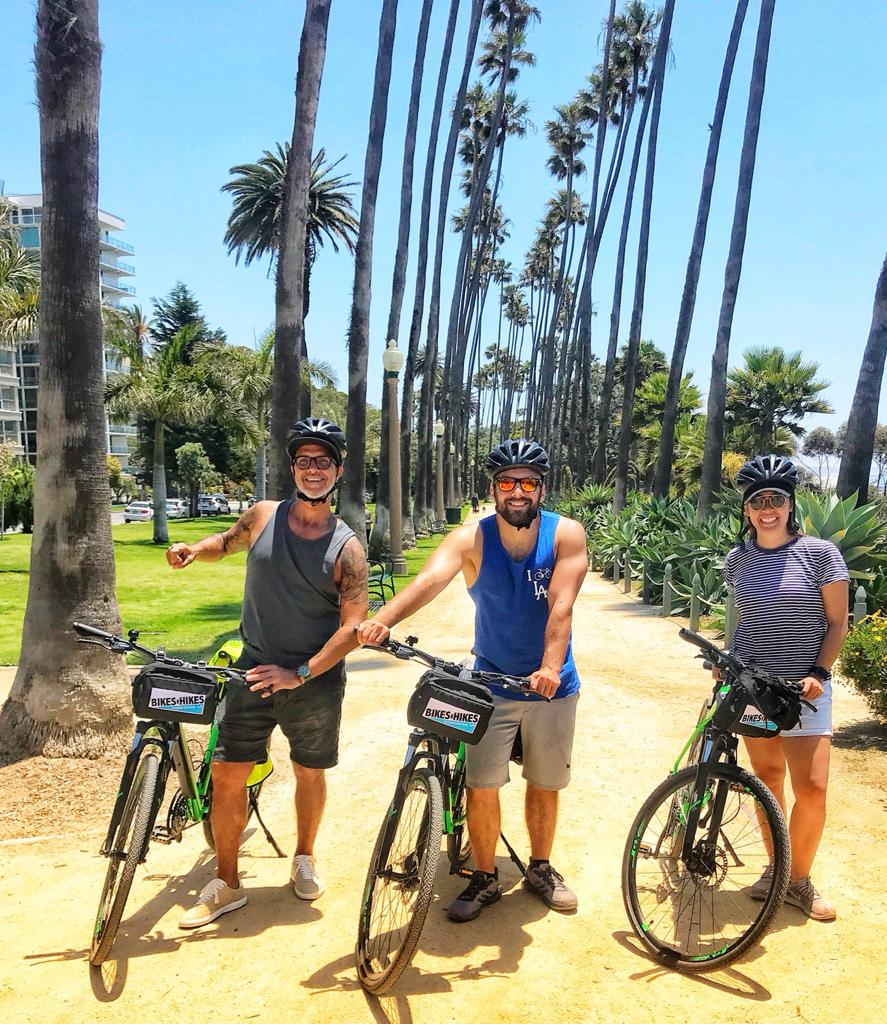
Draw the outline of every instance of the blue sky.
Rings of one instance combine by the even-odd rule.
[[[105,0],[100,6],[103,59],[100,204],[126,220],[125,236],[135,247],[137,300],[145,307],[182,279],[195,291],[210,322],[225,329],[231,342],[247,344],[273,321],[273,284],[264,267],[237,267],[221,243],[230,202],[219,190],[231,165],[252,160],[292,133],[295,70],[304,6],[297,0],[199,0],[142,4]],[[800,3],[777,3],[747,243],[732,337],[731,363],[753,344],[777,344],[819,361],[837,415],[816,419],[834,428],[846,417],[871,319],[873,294],[887,239],[883,181],[885,168],[883,42],[887,32],[887,7],[882,0],[860,0],[845,17],[841,6],[821,0]],[[673,57],[664,92],[643,334],[670,354],[717,85],[734,3],[678,0],[672,34]],[[606,1],[541,0],[543,19],[528,37],[538,65],[521,73],[517,92],[529,101],[536,131],[508,144],[502,200],[513,233],[501,254],[519,268],[554,182],[546,170],[545,122],[555,105],[570,100],[596,62]],[[333,0],[316,139],[352,178],[362,180],[380,4],[361,0]],[[730,98],[688,361],[702,389],[707,387],[727,251],[758,6],[751,3]],[[401,0],[375,239],[369,398],[378,404],[397,221],[404,126],[418,17],[419,0]],[[39,134],[33,82],[33,4],[6,4],[0,46],[0,102],[5,126],[0,172],[7,193],[39,191]],[[333,363],[344,389],[353,264],[347,254],[320,253],[312,279],[312,306],[307,328],[310,354]],[[595,278],[594,349],[600,355],[609,316],[619,205],[617,198]],[[421,182],[432,94],[449,0],[435,0],[415,176]],[[626,278],[623,321],[626,334],[634,275],[632,254]],[[415,270],[411,259],[401,337],[407,334]],[[456,51],[463,50],[467,0],[457,30]],[[461,55],[453,60],[449,93],[454,92]],[[445,271],[454,261],[455,239],[449,236]]]

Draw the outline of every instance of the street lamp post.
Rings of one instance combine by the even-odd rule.
[[[400,434],[398,410],[398,376],[403,364],[403,354],[399,349],[395,339],[390,339],[383,355],[384,374],[387,385],[389,408],[389,524],[390,548],[393,566],[392,570],[395,575],[407,575],[407,567],[402,548],[402,528]]]
[[[435,519],[441,522],[444,518],[444,491],[443,468],[443,440],[445,429],[444,423],[439,419],[435,422],[433,431],[436,442],[436,462],[435,485]]]

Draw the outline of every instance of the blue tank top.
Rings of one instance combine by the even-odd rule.
[[[502,545],[495,514],[480,520],[483,542],[482,564],[478,578],[468,591],[476,606],[474,652],[477,669],[527,676],[540,667],[544,651],[544,637],[549,615],[548,588],[555,563],[555,532],[560,517],[556,513],[542,511],[536,546],[523,561],[514,561]],[[562,698],[577,693],[580,685],[573,658],[571,637],[560,674],[561,683],[554,698]],[[515,699],[537,699],[529,696],[524,698],[494,687],[498,695]]]

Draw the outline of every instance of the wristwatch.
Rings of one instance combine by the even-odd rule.
[[[300,665],[295,669],[296,673],[300,678],[302,683],[307,682],[311,677],[311,673],[307,662]]]
[[[808,675],[813,676],[821,682],[825,682],[830,676],[830,671],[822,666],[817,664],[812,666],[808,672]]]

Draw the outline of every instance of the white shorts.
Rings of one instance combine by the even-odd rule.
[[[803,704],[799,723],[795,728],[789,731],[784,731],[779,734],[780,738],[787,739],[804,736],[832,736],[832,683],[830,678],[823,682],[823,692],[821,696],[812,702],[816,709],[815,711]]]

